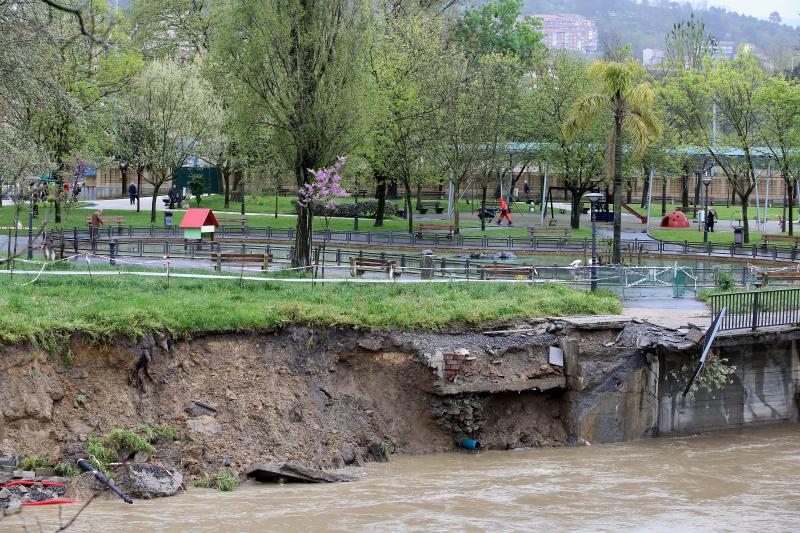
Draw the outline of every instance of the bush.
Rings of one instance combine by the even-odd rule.
[[[54,469],[55,473],[60,476],[65,477],[73,477],[76,473],[74,468],[70,464],[66,463],[59,463]]]
[[[155,449],[149,442],[131,430],[119,428],[113,428],[106,437],[106,441],[117,451],[126,450],[141,451],[147,453],[154,453]]]
[[[318,216],[349,217],[355,217],[355,202],[339,203],[334,209],[328,209],[321,205],[315,204],[313,207],[313,215]],[[378,206],[378,201],[374,199],[359,199],[359,210],[358,208],[359,217],[372,218],[376,217]],[[395,216],[397,211],[396,205],[392,202],[385,202],[384,214],[386,217]]]
[[[159,425],[141,424],[139,428],[140,431],[150,443],[156,441],[160,436],[170,440],[178,440],[179,436],[175,429],[168,425]]]
[[[20,469],[29,471],[41,468],[44,469],[53,469],[52,465],[44,458],[40,457],[26,457],[21,460],[20,465]]]
[[[106,471],[109,463],[116,461],[118,457],[117,450],[105,445],[102,437],[96,436],[92,436],[87,439],[86,444],[86,451],[89,456],[89,460],[94,466],[103,471]]]
[[[236,489],[240,484],[239,479],[235,476],[226,468],[221,468],[216,475],[209,475],[202,478],[195,482],[194,486],[198,488],[215,488],[221,492],[227,492]]]
[[[729,291],[733,290],[735,286],[735,282],[732,273],[728,270],[718,270],[716,278],[716,284],[719,289],[723,291]]]

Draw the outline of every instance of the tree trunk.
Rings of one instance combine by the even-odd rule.
[[[788,195],[788,220],[785,222],[788,223],[788,233],[790,236],[793,235],[793,210],[795,195],[795,187],[793,182],[788,178],[784,178],[786,179]]]
[[[696,181],[694,195],[694,207],[697,209],[700,203],[700,196],[701,180],[699,174],[694,177],[696,177]]]
[[[682,207],[687,208],[689,207],[688,183],[689,177],[685,168],[684,172],[681,177],[682,193],[681,199]]]
[[[292,267],[296,268],[311,267],[312,263],[311,258],[313,233],[312,229],[313,219],[313,214],[309,208],[296,204],[296,208],[298,213],[294,249],[292,260]]]
[[[621,226],[622,183],[622,153],[623,149],[622,126],[622,121],[621,117],[615,117],[615,129],[616,136],[614,150],[614,192],[613,190],[614,206],[613,245],[612,263],[617,265],[621,264]]]
[[[154,185],[152,194],[152,198],[151,213],[150,220],[151,224],[155,224],[156,218],[157,198],[161,183],[158,183],[158,185]]]
[[[740,196],[741,203],[742,207],[743,241],[744,244],[748,244],[750,242],[749,233],[749,221],[748,216],[749,196],[749,192],[747,196]]]
[[[413,211],[411,191],[410,179],[406,178],[402,179],[404,186],[404,193],[405,209],[407,218],[408,226],[408,231],[410,235],[413,231]]]
[[[486,183],[484,182],[481,187],[481,202],[480,213],[485,216],[480,216],[481,224],[481,230],[484,231],[486,230],[486,221],[485,214],[486,206],[487,190],[488,188]]]
[[[227,165],[223,165],[219,168],[222,178],[224,193],[224,208],[228,209],[230,205],[230,172]]]
[[[141,193],[142,171],[142,167],[137,167],[137,184],[136,207],[136,213],[140,212],[140,202]]]
[[[578,229],[580,225],[581,196],[579,190],[569,189],[572,196],[571,200],[572,208],[571,206],[570,224],[572,229]]]
[[[459,197],[459,190],[460,182],[453,181],[453,192],[454,202],[453,211],[454,229],[454,233],[456,234],[460,233],[459,225],[460,219],[460,212],[458,199]]]
[[[384,222],[387,184],[385,177],[378,177],[376,189],[377,206],[374,225],[376,227],[382,227]]]
[[[418,185],[417,183],[416,198],[416,208],[419,210],[423,209],[422,208],[422,201],[421,197],[422,191],[422,185],[420,182]]]
[[[736,193],[735,189],[731,188],[731,206],[735,206],[736,204]]]
[[[662,179],[661,198],[661,214],[662,216],[666,215],[666,206],[667,184],[667,178],[665,175]]]
[[[119,168],[121,175],[121,180],[122,196],[125,197],[129,194],[127,192],[128,184],[128,179],[127,175],[128,169],[127,165],[124,167],[120,165]]]

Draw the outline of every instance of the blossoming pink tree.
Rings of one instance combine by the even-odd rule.
[[[298,204],[313,213],[315,204],[323,207],[326,234],[329,228],[330,214],[336,207],[338,198],[348,197],[348,193],[341,187],[341,178],[339,171],[346,161],[345,156],[339,156],[333,166],[318,170],[308,169],[314,179],[299,189],[298,194],[299,198]],[[309,242],[312,238],[313,232],[311,225],[312,218],[308,217],[309,225],[308,230]],[[323,277],[324,275],[324,264],[325,242],[323,239],[322,253],[323,257]],[[319,257],[316,262],[319,263]]]

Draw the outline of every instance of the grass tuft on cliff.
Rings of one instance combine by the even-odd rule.
[[[153,331],[168,331],[175,335],[219,331],[251,332],[298,322],[324,326],[342,325],[387,328],[394,326],[404,329],[438,329],[451,324],[478,325],[487,321],[522,317],[567,316],[620,313],[622,305],[615,295],[605,292],[592,293],[554,284],[395,284],[311,284],[272,282],[239,282],[235,280],[198,280],[173,278],[167,287],[165,279],[124,277],[43,277],[34,283],[27,277],[2,275],[0,281],[0,342],[26,341],[43,342],[56,333],[81,334],[98,341],[124,334],[134,338]]]

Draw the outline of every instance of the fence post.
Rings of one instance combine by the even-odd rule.
[[[109,242],[109,265],[116,265],[116,257],[117,253],[118,241],[117,240],[113,240]]]
[[[757,291],[752,293],[753,295],[753,308],[751,329],[754,331],[758,328],[758,317],[760,310],[759,308],[760,304],[760,292]]]

